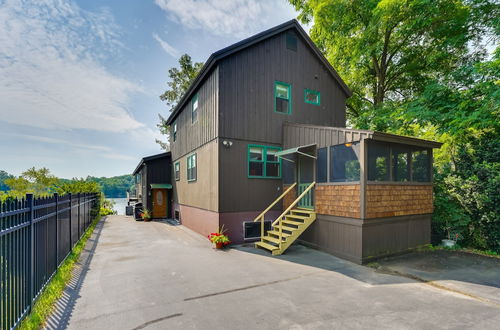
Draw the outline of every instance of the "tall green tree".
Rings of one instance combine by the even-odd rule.
[[[46,195],[52,193],[55,185],[59,179],[50,173],[49,169],[45,168],[37,169],[33,167],[25,171],[18,177],[6,179],[5,182],[10,188],[9,195],[16,197],[23,197],[27,193],[32,193],[39,196]]]
[[[385,122],[376,120],[376,116],[388,111],[393,107],[421,93],[430,80],[437,79],[451,72],[466,59],[469,52],[467,44],[482,39],[477,31],[481,29],[481,24],[476,19],[474,8],[479,7],[484,1],[436,0],[289,0],[300,13],[299,19],[306,23],[313,23],[310,33],[312,38],[353,91],[354,95],[348,102],[348,111],[349,119],[355,126],[383,130],[387,129]]]
[[[13,178],[13,176],[6,172],[2,170],[0,170],[0,191],[5,191],[10,190],[9,186],[5,184],[5,180],[11,178]]]
[[[169,77],[168,88],[164,93],[160,95],[160,99],[165,102],[170,113],[178,103],[200,71],[203,66],[203,62],[193,62],[191,56],[184,54],[179,59],[179,68],[176,67],[169,69],[168,73]],[[159,116],[160,121],[157,125],[161,134],[168,136],[169,134],[169,128],[164,117],[160,113]],[[156,141],[164,150],[168,150],[168,142],[166,142],[156,139]]]

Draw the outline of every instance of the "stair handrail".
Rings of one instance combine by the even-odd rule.
[[[287,194],[297,185],[297,181],[288,188],[273,202],[262,212],[252,221],[254,222],[258,221],[260,218],[261,222],[261,242],[264,235],[264,215],[273,207]]]
[[[295,201],[291,203],[285,211],[273,222],[272,226],[275,226],[276,223],[280,224],[279,225],[279,248],[281,251],[282,241],[282,218],[300,201],[313,187],[316,183],[317,182],[312,182],[296,199]]]

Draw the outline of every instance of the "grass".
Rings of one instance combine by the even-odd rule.
[[[461,252],[473,254],[485,256],[489,257],[500,258],[500,256],[497,252],[488,250],[482,250],[471,248],[464,248],[457,244],[453,247],[445,247],[440,245],[436,245],[428,244],[423,246],[416,249],[416,251],[422,252],[442,250],[452,251],[456,251]]]
[[[45,288],[37,300],[31,312],[22,322],[19,329],[40,329],[52,312],[58,299],[62,296],[64,289],[71,279],[73,269],[81,254],[88,239],[93,232],[95,227],[101,218],[101,214],[94,219],[92,223],[75,246],[72,251],[61,265],[50,282]]]

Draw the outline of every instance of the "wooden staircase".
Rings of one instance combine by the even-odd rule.
[[[297,182],[293,184],[284,192],[259,215],[253,221],[261,221],[261,241],[255,243],[255,247],[267,249],[274,255],[280,255],[316,220],[316,214],[313,210],[296,206],[305,195],[310,196],[310,192],[315,185],[314,181],[300,193],[300,194],[286,209],[272,224],[271,229],[265,233],[264,226],[264,215],[287,194],[297,186]]]
[[[316,219],[316,213],[312,210],[300,208],[294,208],[289,211],[289,213],[284,216],[284,220],[276,225],[273,225],[271,230],[267,231],[267,235],[262,237],[260,242],[256,242],[254,246],[270,251],[274,255],[281,255]],[[281,245],[280,242],[280,235],[281,237]]]

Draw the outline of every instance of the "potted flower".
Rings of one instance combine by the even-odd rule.
[[[148,209],[146,208],[145,208],[140,215],[143,220],[143,221],[148,222],[151,220],[151,215]]]
[[[456,232],[452,232],[451,229],[451,227],[446,227],[447,233],[447,239],[442,239],[442,245],[445,247],[450,247],[450,248],[455,246],[457,242],[460,238],[460,234]]]
[[[212,233],[208,235],[208,239],[213,243],[214,243],[216,249],[221,249],[227,245],[231,243],[228,236],[226,234],[225,236],[226,229],[225,231],[224,226],[220,227],[217,232]]]

